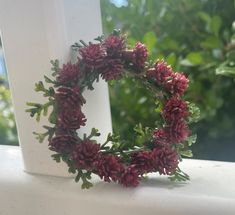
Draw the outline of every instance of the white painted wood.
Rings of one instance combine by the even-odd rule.
[[[76,214],[93,215],[106,215],[110,214],[115,215],[192,215],[235,215],[235,163],[208,161],[186,159],[181,163],[180,167],[191,175],[191,181],[187,183],[172,183],[165,177],[152,174],[147,181],[141,183],[140,187],[132,189],[127,189],[115,184],[110,184],[102,182],[96,178],[93,180],[95,187],[89,190],[80,190],[80,184],[75,183],[73,179],[47,176],[33,175],[28,174],[22,171],[23,166],[19,147],[0,146],[0,201],[1,205],[0,210],[0,215],[72,215]]]
[[[19,1],[11,0],[0,0],[0,24],[8,73],[15,111],[18,131],[23,154],[25,170],[32,173],[36,173],[61,176],[67,176],[67,170],[64,164],[59,165],[52,161],[50,157],[51,152],[47,148],[47,143],[41,144],[37,142],[32,134],[33,131],[42,131],[41,126],[47,121],[38,124],[25,113],[26,105],[27,101],[36,102],[40,102],[44,101],[41,95],[36,94],[33,90],[35,82],[42,79],[44,74],[50,74],[50,59],[58,59],[64,62],[70,59],[70,45],[82,38],[87,42],[102,33],[99,1],[87,0],[23,0]],[[84,108],[85,113],[88,119],[87,125],[81,132],[89,132],[93,126],[98,128],[103,135],[98,141],[103,141],[105,137],[111,130],[111,122],[108,91],[106,83],[101,82],[95,86],[95,91],[91,92],[86,92],[87,103]]]

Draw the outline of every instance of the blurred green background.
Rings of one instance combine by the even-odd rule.
[[[145,43],[148,47],[152,59],[161,58],[165,59],[173,67],[175,71],[184,71],[188,76],[191,82],[186,98],[199,106],[201,110],[201,118],[195,129],[198,136],[197,144],[193,146],[194,158],[235,161],[235,84],[234,80],[235,74],[235,37],[233,36],[235,28],[235,9],[233,0],[127,0],[101,0],[101,4],[103,27],[104,32],[109,33],[115,28],[121,28],[128,36],[128,40],[129,44],[133,45],[138,41]],[[141,122],[146,126],[154,127],[155,123],[153,116],[155,107],[151,98],[145,90],[136,88],[135,84],[127,79],[110,86],[110,90],[112,114],[114,131],[119,133],[126,138],[132,138],[134,124]]]
[[[148,47],[150,54],[150,59],[163,58],[172,66],[175,71],[184,71],[190,79],[190,87],[186,95],[186,99],[195,103],[201,108],[201,117],[199,123],[193,128],[198,135],[197,144],[193,145],[194,158],[205,159],[231,161],[235,161],[235,44],[235,2],[232,0],[190,0],[101,0],[101,5],[103,29],[105,34],[109,34],[115,28],[122,29],[128,36],[128,43],[132,46],[138,41],[145,43]],[[149,126],[154,127],[156,122],[153,117],[155,106],[151,96],[144,89],[136,87],[135,83],[128,79],[117,82],[109,86],[110,92],[112,116],[114,131],[126,139],[133,139],[133,129],[136,124],[140,122],[145,126]],[[9,90],[5,75],[0,80],[0,144],[17,144],[16,132],[9,94]]]
[[[18,145],[18,143],[17,132],[16,127],[11,99],[10,95],[9,86],[7,81],[6,68],[3,54],[1,38],[0,39],[0,144],[13,145]]]

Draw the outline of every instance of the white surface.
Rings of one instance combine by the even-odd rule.
[[[9,0],[0,0],[0,30],[1,30],[10,84],[15,110],[18,132],[26,170],[30,172],[63,176],[68,175],[66,171],[65,165],[58,165],[53,162],[50,157],[51,152],[47,148],[47,144],[39,144],[32,133],[33,131],[44,132],[40,125],[47,124],[44,120],[38,125],[34,119],[30,118],[28,113],[25,113],[26,106],[26,102],[40,102],[44,101],[41,95],[34,92],[34,83],[43,79],[43,74],[50,74],[50,59],[59,59],[64,61],[70,58],[70,46],[81,39],[87,40],[91,40],[101,34],[102,30],[101,28],[100,7],[98,0],[23,0],[19,1]],[[87,125],[81,132],[90,132],[92,127],[98,128],[103,135],[98,140],[103,141],[111,130],[111,121],[108,91],[106,83],[101,81],[96,86],[94,92],[86,92],[87,103],[84,107],[84,111],[88,119]]]
[[[193,160],[184,160],[180,167],[191,175],[191,181],[187,183],[173,183],[163,177],[160,177],[154,174],[146,181],[141,183],[140,187],[132,189],[127,189],[115,184],[102,183],[99,179],[94,180],[95,187],[89,190],[80,190],[80,184],[75,183],[73,179],[48,176],[32,175],[22,171],[23,167],[21,160],[21,154],[18,147],[0,146],[0,214],[3,215],[72,215],[76,214],[87,215],[129,215],[133,214],[138,215],[220,215],[235,215],[235,163],[205,161]]]

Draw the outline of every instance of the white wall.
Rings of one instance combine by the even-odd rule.
[[[47,143],[41,144],[37,142],[32,134],[33,131],[42,131],[41,126],[45,121],[40,124],[36,124],[35,120],[30,118],[29,114],[25,113],[26,105],[27,101],[36,102],[40,102],[44,101],[41,95],[36,94],[33,90],[35,82],[42,79],[44,74],[50,74],[50,59],[59,59],[66,62],[70,57],[70,45],[82,38],[88,42],[102,33],[100,9],[99,1],[89,0],[0,0],[0,26],[6,59],[7,69],[9,74],[10,88],[12,93],[19,136],[23,154],[26,171],[44,174],[58,175],[67,176],[67,169],[63,164],[59,165],[50,159],[50,153],[47,147]],[[88,118],[87,127],[81,131],[90,131],[91,127],[97,127],[104,135],[98,140],[103,141],[107,133],[111,131],[111,122],[109,100],[107,86],[103,81],[96,86],[95,92],[86,92],[87,103],[85,107],[85,112]]]

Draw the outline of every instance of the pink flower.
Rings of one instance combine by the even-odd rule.
[[[145,45],[139,42],[137,42],[134,49],[132,53],[132,61],[135,66],[140,69],[142,69],[143,68],[146,61],[148,57],[148,51]]]
[[[74,149],[77,143],[77,139],[71,135],[59,135],[57,136],[56,136],[49,141],[49,149],[56,152],[61,153],[71,153]]]
[[[68,87],[59,87],[56,92],[55,97],[58,102],[60,108],[68,108],[77,107],[83,105],[85,102],[84,98],[82,96],[79,88],[77,87],[72,88]]]
[[[119,183],[126,187],[134,187],[138,186],[140,179],[138,170],[136,169],[134,165],[130,165],[132,166],[125,167],[121,175],[121,178],[119,179]]]
[[[156,129],[153,134],[154,140],[156,145],[163,146],[167,145],[168,143],[169,145],[169,141],[166,130],[163,128],[159,129]]]
[[[135,167],[139,172],[139,174],[143,174],[149,172],[151,172],[153,169],[153,159],[152,154],[146,151],[140,151],[142,152],[133,153],[131,156],[131,164],[135,166]]]
[[[57,79],[60,83],[65,85],[73,83],[76,83],[78,80],[80,73],[79,69],[79,65],[77,64],[73,64],[70,62],[66,63],[68,64],[64,64],[62,69],[57,78]]]
[[[173,94],[177,96],[177,95],[182,96],[187,88],[188,88],[188,82],[189,82],[188,80],[183,73],[176,73],[172,76],[174,77],[166,83],[166,89],[172,93]]]
[[[59,115],[59,123],[61,127],[68,129],[78,129],[82,126],[85,126],[85,122],[87,121],[84,114],[81,111],[79,107],[78,108],[70,109],[69,108],[63,109]]]
[[[184,119],[189,115],[188,111],[188,107],[186,102],[177,98],[178,97],[171,97],[166,103],[164,107],[163,114],[164,119],[168,122],[170,122],[178,120]]]
[[[123,65],[121,61],[122,60],[116,59],[107,59],[104,63],[102,68],[100,69],[102,78],[106,80],[106,81],[113,80],[121,78],[121,76],[123,72]]]
[[[179,143],[187,139],[187,138],[189,134],[189,129],[185,121],[174,121],[166,128],[170,141],[173,143]]]
[[[147,77],[155,79],[159,85],[165,85],[166,82],[172,77],[173,73],[171,66],[168,66],[167,63],[162,60],[155,62],[155,67],[148,70],[147,73]]]
[[[97,166],[100,154],[100,145],[93,142],[89,140],[86,140],[82,142],[78,144],[77,144],[76,148],[73,152],[73,153],[72,157],[75,163],[77,168],[82,169],[89,169],[87,170],[93,169]]]
[[[182,96],[187,88],[188,86],[188,80],[183,73],[174,73],[171,67],[172,66],[168,66],[167,63],[161,60],[162,61],[157,61],[154,68],[150,68],[146,73],[146,74],[148,78],[152,78],[156,80],[158,84],[162,86],[166,89],[171,93],[177,96]]]
[[[104,181],[109,182],[112,180],[113,181],[117,181],[119,177],[120,173],[122,169],[122,165],[120,164],[119,160],[116,156],[112,155],[104,155],[102,156],[101,156],[98,163],[97,168],[98,175],[99,175],[101,179],[104,179]]]
[[[105,40],[103,44],[107,51],[107,54],[110,56],[120,56],[122,50],[124,50],[126,48],[125,39],[126,38],[115,35],[111,35],[109,36],[105,39]]]
[[[90,45],[80,49],[79,52],[81,54],[83,62],[85,63],[87,67],[92,68],[96,68],[96,69],[100,68],[103,64],[104,57],[106,56],[106,52],[104,48],[99,44],[90,44]]]
[[[177,152],[174,150],[168,145],[168,146],[161,147],[163,146],[157,146],[157,147],[153,149],[152,154],[154,158],[155,166],[155,170],[159,172],[161,174],[166,174],[168,175],[174,172],[178,166],[179,160]]]
[[[189,80],[187,79],[183,73],[175,73],[174,80],[173,78],[174,82],[174,93],[177,94],[178,94],[182,96],[187,88],[188,88],[188,84]]]

